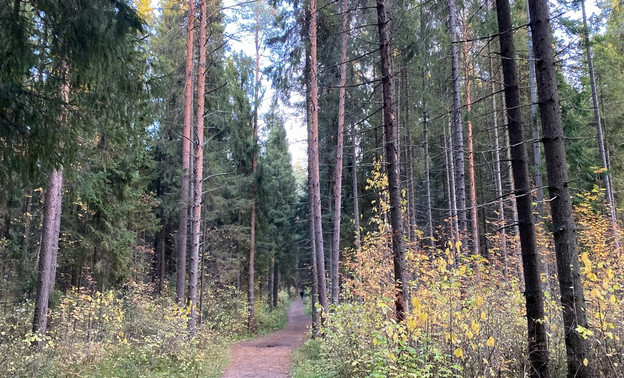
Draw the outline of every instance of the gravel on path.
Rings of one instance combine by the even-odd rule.
[[[232,361],[222,378],[254,377],[259,378],[289,378],[291,352],[303,344],[311,319],[305,314],[303,304],[301,299],[294,300],[287,312],[288,322],[283,330],[255,339],[235,344],[231,347]]]

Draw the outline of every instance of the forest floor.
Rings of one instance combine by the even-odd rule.
[[[311,320],[304,312],[303,301],[299,299],[292,302],[287,314],[288,322],[283,330],[255,339],[235,344],[231,347],[232,361],[222,378],[254,377],[261,378],[273,378],[288,377],[291,364],[291,352],[303,344]]]

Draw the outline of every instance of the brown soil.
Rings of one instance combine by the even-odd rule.
[[[283,330],[252,340],[235,344],[231,348],[232,361],[222,378],[254,377],[259,378],[274,378],[289,377],[291,351],[302,345],[310,322],[309,317],[305,315],[302,301],[298,299],[292,303],[287,313],[288,323]]]

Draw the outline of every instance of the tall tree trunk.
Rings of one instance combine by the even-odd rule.
[[[584,378],[592,376],[590,367],[583,364],[589,353],[589,342],[579,332],[579,326],[587,328],[586,309],[579,265],[575,224],[573,216],[563,131],[554,61],[554,56],[547,2],[539,0],[529,0],[529,8],[531,19],[530,27],[535,38],[533,48],[536,61],[536,72],[544,148],[548,179],[557,266],[563,315],[568,367],[568,377]]]
[[[310,297],[311,298],[312,320],[312,337],[315,338],[319,333],[321,329],[321,321],[319,314],[316,310],[316,303],[318,302],[319,284],[318,280],[316,242],[314,207],[314,200],[312,180],[312,167],[310,163],[312,154],[312,129],[311,125],[312,119],[312,103],[309,98],[311,90],[312,75],[311,68],[311,57],[307,52],[306,57],[305,75],[306,89],[306,119],[308,131],[308,198],[309,220],[309,235],[312,267],[311,268],[312,281]],[[307,21],[310,22],[310,16],[308,13]]]
[[[455,174],[455,169],[453,157],[452,128],[449,123],[448,136],[447,133],[447,129],[445,126],[444,131],[445,157],[447,182],[447,194],[449,205],[448,209],[449,211],[449,220],[450,236],[454,244],[461,239],[458,233],[459,227],[457,217],[456,185]],[[453,247],[454,253],[456,251]]]
[[[534,377],[544,378],[549,377],[547,341],[543,294],[541,290],[538,251],[534,223],[527,154],[525,144],[519,86],[518,85],[515,50],[509,0],[496,0],[500,47],[504,80],[505,100],[508,124],[508,132],[511,145],[512,162],[518,216],[524,278],[528,333],[528,355],[532,370],[530,374]]]
[[[538,121],[539,117],[538,110],[537,87],[535,69],[535,62],[533,50],[533,38],[530,26],[528,29],[528,53],[529,75],[531,120],[532,144],[532,160],[534,180],[536,195],[538,221],[542,221],[544,214],[544,206],[543,183],[541,167],[541,160],[540,139],[538,125]],[[530,24],[530,17],[527,0],[527,17]]]
[[[255,321],[255,254],[256,232],[256,220],[257,172],[257,155],[258,121],[260,81],[260,6],[260,0],[256,0],[255,17],[255,30],[254,34],[255,56],[254,89],[254,101],[253,124],[252,139],[253,137],[252,168],[252,181],[251,196],[252,194],[250,221],[250,241],[248,281],[248,299],[249,311],[248,326],[251,331],[255,331],[256,326]]]
[[[454,153],[456,201],[458,230],[460,234],[464,248],[467,248],[466,237],[467,231],[465,170],[464,159],[464,150],[463,129],[459,83],[460,78],[459,69],[459,61],[457,47],[457,28],[455,0],[449,0],[449,21],[451,41],[452,74],[453,92],[453,109],[454,149]]]
[[[195,18],[194,11],[194,0],[189,0],[188,5],[186,47],[184,99],[183,120],[182,151],[182,173],[180,193],[180,199],[178,248],[177,265],[176,294],[176,300],[179,306],[183,306],[185,301],[186,262],[188,229],[189,182],[191,145],[192,112],[193,92],[193,65],[194,61],[193,57],[194,27]]]
[[[61,206],[62,202],[63,172],[63,166],[58,169],[53,169],[48,177],[48,188],[45,195],[44,203],[43,224],[40,255],[38,265],[38,270],[37,287],[35,301],[35,309],[33,323],[33,333],[45,334],[47,327],[49,297],[54,287],[56,264],[56,258],[58,251]]]
[[[197,96],[196,121],[195,137],[196,141],[194,159],[193,207],[192,208],[191,247],[189,277],[189,303],[190,307],[189,322],[189,327],[191,336],[195,336],[197,332],[196,326],[198,269],[200,243],[201,219],[201,211],[203,184],[203,152],[204,144],[203,140],[204,130],[205,87],[206,77],[206,38],[207,16],[207,0],[200,0],[200,23],[198,45],[199,43],[199,54]]]
[[[430,247],[429,256],[433,258],[434,237],[433,230],[432,204],[431,197],[431,185],[428,136],[428,113],[426,87],[426,78],[425,49],[422,49],[421,56],[421,82],[422,100],[423,144],[423,158],[425,181],[426,213],[427,222],[426,227],[427,237],[427,241],[426,245]],[[420,39],[426,41],[425,20],[426,15],[424,7],[426,2],[422,0],[420,4]]]
[[[43,225],[41,239],[41,247],[39,255],[37,284],[33,322],[33,333],[45,334],[47,328],[49,296],[53,292],[55,281],[61,218],[62,208],[63,166],[52,169],[48,177],[48,189],[45,195],[44,204]],[[60,96],[64,105],[68,107],[70,90],[69,77],[69,68],[65,60],[61,60],[60,74],[64,81],[60,89]],[[67,108],[63,108],[61,118],[61,122],[69,122]]]
[[[605,194],[611,221],[611,229],[614,240],[614,245],[618,253],[620,252],[617,218],[617,212],[614,199],[611,178],[609,171],[609,166],[607,160],[605,145],[603,136],[601,118],[598,103],[598,98],[592,56],[590,39],[584,0],[582,0],[581,4],[583,19],[583,28],[585,43],[588,68],[590,79],[590,84],[592,96],[592,102],[595,124],[596,122],[596,136],[599,152],[601,162],[604,172],[602,172],[603,183],[605,187]]]
[[[352,153],[353,162],[352,165],[352,181],[353,203],[354,228],[355,232],[355,246],[356,252],[359,252],[361,244],[360,235],[360,224],[359,203],[358,188],[357,165],[357,153],[356,130],[356,126],[352,119],[350,123],[351,131]],[[353,73],[353,67],[351,67],[351,73]]]
[[[396,143],[396,124],[394,102],[394,88],[391,57],[390,52],[390,41],[387,18],[385,0],[377,0],[377,16],[380,48],[383,100],[383,116],[385,136],[385,146],[390,202],[390,222],[392,230],[392,242],[395,288],[396,292],[395,304],[397,321],[403,321],[408,311],[408,305],[409,301],[405,273],[405,257],[401,211],[401,198],[399,176],[399,168],[398,153]]]
[[[467,20],[464,19],[463,26],[463,37],[464,67],[465,87],[464,85],[466,108],[468,115],[468,119],[466,123],[467,129],[467,138],[466,143],[468,163],[468,190],[470,206],[471,231],[472,243],[472,253],[476,255],[481,254],[480,245],[478,221],[478,214],[475,175],[473,128],[471,117],[471,84],[470,77],[471,69],[469,59],[468,33],[468,29]]]
[[[408,232],[408,237],[411,242],[416,241],[416,235],[415,231],[416,221],[416,216],[414,174],[414,150],[411,132],[410,117],[409,86],[409,77],[406,69],[404,72],[404,113],[405,135],[406,167],[407,194]]]
[[[318,286],[318,292],[319,302],[326,314],[328,309],[325,268],[321,208],[319,161],[318,118],[318,99],[317,32],[317,0],[310,0],[310,22],[309,27],[310,49],[310,62],[309,95],[308,99],[311,107],[310,112],[311,118],[308,124],[309,128],[309,134],[308,143],[310,144],[309,165],[311,169],[312,192],[313,204],[312,208],[314,216],[314,226],[317,262]]]
[[[340,249],[341,200],[343,163],[344,137],[345,106],[346,88],[347,49],[349,20],[349,0],[343,0],[342,10],[343,14],[342,19],[341,46],[341,62],[340,81],[338,115],[338,123],[334,191],[334,219],[332,237],[333,235],[332,280],[331,299],[332,303],[338,303],[339,299],[339,271]]]
[[[496,193],[498,212],[498,228],[500,249],[503,262],[503,273],[505,282],[508,282],[508,263],[507,259],[508,255],[507,245],[506,222],[502,184],[501,156],[500,153],[500,134],[498,122],[498,111],[496,102],[497,90],[494,79],[494,74],[492,62],[492,56],[488,44],[488,60],[490,74],[492,115],[492,120],[494,136],[494,169]]]

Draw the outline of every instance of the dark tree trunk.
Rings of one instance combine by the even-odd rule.
[[[277,307],[278,299],[279,277],[279,265],[277,261],[275,261],[273,267],[273,284],[270,290],[272,290],[272,308],[276,308]]]
[[[408,311],[407,303],[409,303],[405,273],[405,258],[402,221],[401,216],[401,198],[399,178],[399,168],[398,153],[396,143],[396,124],[394,102],[394,88],[390,47],[390,41],[387,18],[385,0],[377,0],[377,9],[381,64],[383,99],[383,115],[385,138],[386,165],[387,169],[390,200],[390,222],[392,230],[392,242],[394,273],[396,295],[395,302],[397,321],[403,321]]]
[[[186,264],[188,229],[188,221],[190,166],[191,141],[193,89],[193,62],[194,20],[194,0],[189,0],[189,5],[187,17],[186,55],[185,68],[184,103],[183,114],[182,157],[182,172],[180,197],[178,249],[177,264],[176,293],[176,300],[179,306],[183,306],[185,301]]]
[[[587,328],[586,309],[579,265],[575,224],[573,215],[563,130],[558,93],[548,9],[548,3],[540,0],[529,0],[530,25],[534,39],[533,48],[536,61],[536,74],[545,157],[549,190],[557,266],[563,312],[564,328],[568,367],[568,377],[584,378],[592,376],[591,369],[582,362],[588,357],[589,343],[579,332],[579,326]]]
[[[518,217],[524,277],[528,332],[528,353],[531,366],[531,377],[549,377],[547,340],[543,298],[540,281],[539,260],[534,223],[527,154],[525,144],[519,86],[518,85],[515,50],[509,0],[496,0],[501,56],[504,80],[505,100],[508,124],[508,130],[511,147],[512,165],[515,187],[516,202]]]

